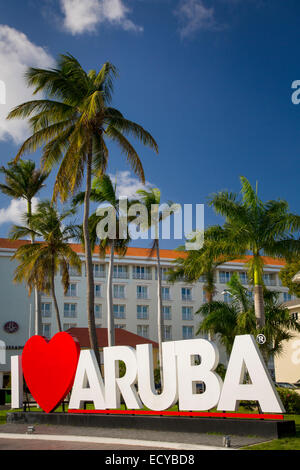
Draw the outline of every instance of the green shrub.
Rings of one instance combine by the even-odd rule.
[[[300,414],[300,395],[296,392],[292,390],[283,388],[277,388],[277,391],[283,404],[286,411],[286,413],[293,414]]]

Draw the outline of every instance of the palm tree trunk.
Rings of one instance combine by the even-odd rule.
[[[258,270],[256,269],[254,273],[254,301],[255,311],[256,321],[256,325],[258,329],[263,328],[265,325],[265,315],[264,304],[263,287],[260,280],[261,275],[260,277]]]
[[[60,332],[62,332],[62,327],[61,323],[59,310],[56,295],[55,290],[55,286],[54,267],[54,263],[52,260],[51,273],[51,294],[53,299],[55,312],[56,314],[56,318],[58,330]]]
[[[114,240],[112,240],[110,250],[110,257],[108,277],[107,288],[107,319],[108,329],[107,327],[108,335],[108,346],[110,347],[115,345],[115,327],[114,323],[113,300],[113,277],[114,255]]]
[[[42,334],[42,323],[41,318],[40,299],[40,295],[37,288],[35,286],[34,289],[34,329],[35,335],[39,335]],[[32,201],[28,199],[27,204],[27,208],[28,218],[30,218],[32,214]],[[31,238],[31,243],[34,243],[34,235],[32,235]]]
[[[205,291],[206,301],[209,304],[211,304],[213,300],[213,293],[210,289],[206,289]],[[214,336],[213,335],[209,330],[208,335],[208,339],[209,341],[213,341],[214,340]]]
[[[157,238],[156,242],[157,262],[157,290],[158,308],[157,315],[158,333],[159,355],[159,365],[161,384],[163,388],[163,361],[162,348],[162,344],[164,337],[164,323],[162,303],[162,286],[161,271],[160,256],[159,241]]]
[[[94,281],[93,270],[92,255],[89,231],[89,224],[88,226],[90,207],[91,179],[92,175],[92,149],[90,144],[90,151],[88,156],[86,174],[86,187],[84,203],[84,209],[83,230],[85,246],[86,269],[87,275],[87,314],[89,334],[90,343],[91,347],[95,354],[98,363],[100,368],[100,356],[97,338],[96,329],[94,309]]]

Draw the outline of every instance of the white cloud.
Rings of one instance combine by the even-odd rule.
[[[5,84],[6,90],[6,105],[0,104],[0,140],[12,139],[16,143],[21,143],[28,134],[28,129],[25,121],[17,120],[7,121],[6,116],[12,108],[21,103],[32,99],[32,90],[26,87],[24,77],[24,73],[29,66],[38,67],[50,67],[54,65],[54,60],[43,48],[38,46],[31,42],[25,34],[17,30],[6,25],[0,25],[0,80]]]
[[[0,225],[7,223],[18,224],[22,224],[22,226],[24,222],[22,217],[27,210],[27,202],[23,199],[12,199],[8,207],[0,209]],[[35,210],[39,202],[38,198],[33,198],[32,203],[32,210]]]
[[[123,197],[127,197],[129,199],[134,199],[138,197],[136,193],[137,190],[142,189],[149,190],[154,187],[151,183],[146,181],[145,185],[142,184],[138,178],[134,176],[128,171],[123,171],[113,175],[111,174],[109,175],[113,183],[117,185],[117,198]]]
[[[129,10],[124,4],[123,0],[60,0],[60,4],[64,15],[64,26],[68,32],[74,35],[89,32],[94,32],[99,24],[106,22],[120,27],[127,31],[131,30],[132,31],[139,32],[144,31],[142,27],[134,24],[128,17]]]
[[[215,15],[214,8],[210,8],[205,6],[202,0],[181,0],[178,7],[174,13],[178,18],[180,25],[180,34],[182,38],[188,37],[194,33],[199,30],[207,30],[216,29],[217,25],[215,19]]]

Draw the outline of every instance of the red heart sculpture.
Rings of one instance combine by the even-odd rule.
[[[70,391],[74,382],[80,351],[79,343],[72,336],[64,332],[57,334],[49,341],[41,336],[34,336],[29,339],[25,345],[22,355],[22,365],[24,378],[29,389],[32,395],[40,407],[47,413],[54,411]]]

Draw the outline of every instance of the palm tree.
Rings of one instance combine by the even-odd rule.
[[[229,357],[232,348],[235,336],[249,334],[258,335],[258,330],[256,325],[255,308],[254,303],[249,292],[241,283],[237,274],[235,273],[227,285],[231,301],[227,303],[222,301],[213,301],[202,305],[196,313],[201,315],[202,317],[197,334],[204,333],[211,333],[219,336],[221,342],[225,348]],[[289,341],[293,336],[291,332],[300,332],[300,324],[290,316],[287,308],[279,300],[280,293],[263,289],[264,296],[265,322],[264,328],[260,330],[268,339],[266,343],[260,346],[267,365],[271,356],[282,354],[283,341]]]
[[[36,168],[35,162],[30,160],[22,161],[16,163],[9,163],[6,169],[3,165],[0,169],[0,172],[5,176],[5,184],[0,184],[0,190],[5,194],[15,199],[24,199],[27,203],[27,216],[29,220],[32,214],[32,203],[33,199],[44,186],[44,182],[48,176],[48,172],[44,172]],[[41,321],[39,293],[36,287],[34,287],[35,309],[35,333],[36,335],[40,334]],[[31,238],[32,242],[34,242],[34,237]]]
[[[113,184],[108,175],[104,175],[100,178],[96,178],[93,180],[91,193],[90,197],[91,201],[104,205],[101,215],[97,212],[91,215],[89,219],[89,228],[91,244],[93,250],[98,244],[100,258],[105,258],[108,249],[110,253],[107,286],[107,315],[108,347],[115,346],[115,333],[113,303],[113,284],[114,260],[116,252],[120,256],[125,256],[130,239],[128,228],[128,224],[134,219],[126,214],[121,214],[121,200],[117,196],[117,186]],[[100,233],[99,226],[101,222],[105,225],[104,230],[107,225],[107,218],[105,214],[107,210],[112,214],[114,221],[115,233],[110,233],[109,229],[104,233]],[[125,215],[127,220],[126,229],[126,233],[120,233],[120,217]],[[79,193],[73,200],[74,206],[84,201],[84,193]],[[135,201],[127,201],[127,209],[137,202]]]
[[[140,196],[140,201],[145,207],[147,211],[148,217],[141,229],[146,230],[150,229],[153,224],[155,227],[155,235],[149,256],[152,257],[153,253],[156,252],[157,274],[157,323],[158,333],[159,355],[159,365],[161,382],[163,385],[162,360],[163,360],[162,353],[162,342],[164,338],[164,322],[162,300],[162,283],[161,266],[160,255],[159,232],[158,224],[168,216],[170,215],[170,211],[161,211],[159,207],[161,202],[161,191],[157,188],[153,188],[149,191],[141,189],[137,191],[138,196]],[[176,210],[176,206],[171,202],[165,205],[174,210]]]
[[[216,290],[216,280],[217,268],[221,265],[232,260],[236,257],[232,248],[228,243],[224,243],[217,244],[207,239],[211,231],[215,229],[213,227],[206,229],[204,236],[204,246],[199,250],[193,250],[185,252],[183,256],[179,257],[174,260],[175,267],[169,271],[169,281],[173,283],[182,279],[188,283],[193,283],[198,282],[200,278],[204,283],[203,289],[205,293],[206,301],[208,307],[213,301]],[[184,251],[184,246],[180,246],[177,251]],[[210,341],[213,338],[210,331],[208,332]]]
[[[116,68],[107,61],[98,73],[94,70],[86,72],[72,55],[61,55],[55,69],[46,69],[30,68],[25,75],[28,86],[34,87],[34,93],[44,92],[48,98],[27,102],[18,106],[9,113],[8,119],[21,118],[28,119],[33,134],[23,143],[16,156],[16,160],[26,153],[43,146],[42,163],[44,169],[50,170],[59,165],[54,188],[54,200],[60,195],[63,202],[81,186],[85,174],[85,192],[83,225],[87,278],[87,313],[90,343],[100,365],[100,356],[97,341],[94,311],[94,286],[92,256],[89,232],[90,199],[92,172],[98,175],[105,173],[108,162],[109,153],[106,143],[107,138],[116,143],[134,171],[143,182],[145,178],[142,163],[136,151],[125,135],[131,135],[158,152],[158,147],[153,137],[140,125],[125,118],[120,111],[110,106],[113,89],[113,81],[117,74]]]
[[[80,273],[81,269],[81,261],[78,255],[73,251],[68,242],[75,236],[76,232],[74,225],[64,225],[65,219],[75,212],[67,210],[60,215],[57,210],[48,200],[38,204],[37,210],[29,219],[29,227],[25,226],[14,226],[11,231],[10,238],[14,240],[18,240],[28,236],[35,238],[43,238],[42,242],[33,242],[30,244],[25,244],[18,248],[12,258],[20,262],[15,271],[14,281],[20,283],[26,281],[30,295],[32,290],[35,287],[41,291],[52,294],[56,316],[58,331],[62,331],[60,316],[55,290],[55,277],[60,267],[62,270],[62,284],[66,295],[69,285],[69,266],[76,268]]]
[[[209,203],[215,209],[216,213],[225,217],[225,223],[223,227],[217,226],[210,234],[210,238],[217,243],[226,241],[243,256],[248,254],[252,255],[248,263],[249,278],[254,286],[254,301],[257,327],[262,328],[265,324],[265,319],[263,289],[263,268],[264,264],[263,255],[277,257],[284,257],[299,254],[300,250],[300,241],[295,239],[291,234],[299,230],[300,226],[300,217],[289,212],[288,202],[281,200],[263,202],[258,198],[257,186],[255,190],[245,177],[241,177],[241,195],[224,191],[212,196]]]
[[[281,281],[283,286],[288,287],[290,294],[295,296],[300,297],[300,286],[299,281],[295,281],[295,276],[299,273],[300,269],[300,257],[294,257],[286,260],[286,265],[281,269],[279,273],[279,277]]]

